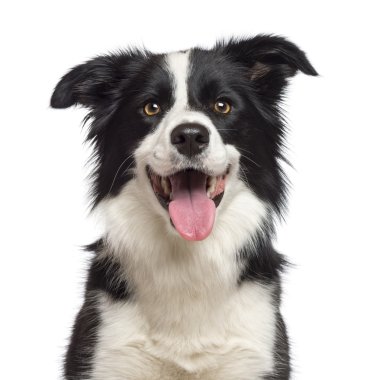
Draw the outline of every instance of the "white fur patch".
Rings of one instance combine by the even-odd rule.
[[[174,96],[175,100],[174,109],[180,110],[182,109],[186,109],[188,104],[188,93],[187,78],[189,73],[190,65],[189,57],[190,55],[190,50],[185,52],[180,52],[172,53],[168,55],[166,60],[169,70],[173,77],[174,81]]]
[[[133,380],[191,380],[195,379],[210,380],[224,380],[235,379],[239,380],[260,379],[273,368],[273,347],[275,331],[275,311],[272,306],[271,289],[255,283],[245,283],[238,291],[226,292],[208,304],[204,293],[190,296],[191,301],[184,297],[180,300],[183,306],[185,301],[189,301],[182,313],[175,314],[176,310],[165,310],[165,316],[160,327],[149,320],[150,314],[145,314],[144,305],[137,303],[125,303],[113,302],[103,295],[101,301],[102,321],[95,358],[92,380],[118,380],[122,379]],[[169,300],[170,291],[162,301],[161,297],[146,307],[150,310],[156,303],[161,301],[160,308],[177,300]],[[192,326],[188,329],[182,328],[182,322],[179,318],[187,319]],[[166,330],[167,324],[171,327]]]

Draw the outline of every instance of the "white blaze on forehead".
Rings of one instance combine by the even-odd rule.
[[[187,108],[188,100],[188,90],[187,81],[189,73],[190,57],[190,50],[185,52],[177,52],[168,54],[166,59],[168,67],[168,69],[172,76],[174,81],[174,96],[175,100],[173,108],[177,107],[182,108]]]

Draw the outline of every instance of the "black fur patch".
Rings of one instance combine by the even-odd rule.
[[[289,380],[291,371],[290,362],[290,351],[287,333],[285,324],[282,317],[278,311],[277,315],[276,330],[276,338],[274,346],[274,369],[273,374],[266,376],[263,380]]]
[[[131,294],[124,272],[121,269],[120,264],[111,254],[101,255],[101,252],[106,248],[102,240],[100,240],[90,245],[86,246],[86,250],[94,251],[96,255],[93,259],[89,271],[87,282],[87,292],[96,291],[102,291],[113,298],[115,300],[128,300]]]
[[[102,251],[106,248],[103,240],[99,240],[85,247],[86,250],[95,253],[89,271],[86,285],[85,302],[76,318],[65,360],[65,375],[68,380],[81,380],[88,379],[92,364],[93,357],[97,341],[97,334],[100,327],[100,314],[97,305],[97,297],[101,294],[105,294],[111,297],[115,301],[125,301],[129,299],[131,295],[126,279],[120,268],[120,264],[114,259],[110,259],[110,255],[101,255]]]
[[[90,123],[88,139],[94,147],[94,154],[92,158],[96,168],[92,174],[93,185],[92,190],[93,206],[108,195],[116,195],[125,183],[129,181],[133,176],[132,170],[134,166],[133,152],[141,140],[156,127],[173,102],[172,91],[172,82],[163,62],[164,56],[135,50],[120,52],[116,54],[98,57],[74,68],[62,78],[56,87],[51,99],[51,106],[55,108],[64,108],[74,105],[83,105],[91,110],[85,120]],[[142,110],[145,103],[156,101],[163,107],[164,112],[152,118],[146,116]]]
[[[238,254],[238,258],[242,265],[243,269],[239,278],[238,282],[241,283],[244,281],[256,281],[269,284],[272,283],[279,283],[280,279],[280,275],[286,265],[288,264],[284,257],[274,249],[270,241],[261,239],[254,239],[254,243],[243,248]]]
[[[86,293],[85,302],[76,318],[71,337],[69,346],[65,358],[64,375],[67,380],[84,380],[89,379],[89,375],[92,368],[92,362],[95,351],[97,340],[98,329],[100,325],[100,317],[95,296],[95,294]]]

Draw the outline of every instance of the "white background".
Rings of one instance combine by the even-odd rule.
[[[304,2],[274,1],[146,1],[66,1],[12,1],[0,6],[1,49],[0,114],[1,246],[0,377],[5,380],[20,379],[50,380],[59,378],[61,360],[74,316],[80,304],[88,255],[80,250],[80,245],[92,242],[99,230],[88,216],[85,160],[90,152],[82,146],[84,135],[79,125],[85,113],[82,109],[59,111],[48,108],[51,91],[61,76],[71,67],[97,54],[122,47],[142,45],[155,52],[185,49],[198,44],[209,48],[220,37],[252,35],[263,32],[281,34],[289,38],[305,50],[321,77],[315,78],[298,75],[292,81],[286,106],[290,125],[290,157],[295,167],[289,174],[293,184],[290,200],[290,211],[279,231],[277,246],[295,265],[286,275],[283,310],[291,335],[295,379],[309,380],[356,379],[375,379],[376,314],[375,309],[375,196],[375,100],[375,13],[371,8],[372,1],[316,1]]]

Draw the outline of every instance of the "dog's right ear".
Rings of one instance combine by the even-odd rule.
[[[50,105],[54,108],[67,108],[73,105],[81,105],[90,108],[92,108],[100,104],[107,103],[115,94],[124,73],[125,66],[129,60],[130,56],[125,54],[102,56],[93,59],[83,64],[77,66],[72,69],[65,75],[61,79],[55,88],[51,98]]]
[[[292,77],[299,71],[307,75],[317,76],[318,74],[307,58],[304,52],[293,43],[282,37],[271,35],[258,35],[252,38],[238,39],[232,39],[227,43],[219,44],[223,52],[236,62],[248,68],[248,73],[250,81],[259,94],[270,101],[276,100],[280,100],[281,94],[288,83],[288,78]]]

